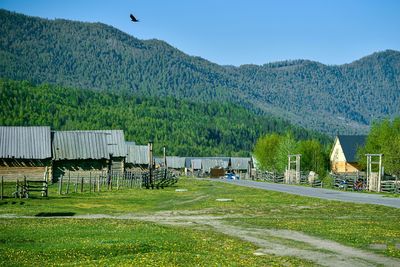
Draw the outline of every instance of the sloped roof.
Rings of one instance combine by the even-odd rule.
[[[125,142],[124,134],[123,130],[86,130],[84,131],[75,131],[78,132],[88,132],[101,133],[105,133],[107,138],[108,152],[108,153],[113,155],[113,157],[126,157],[127,155],[127,146]]]
[[[202,169],[206,171],[210,171],[211,167],[212,168],[218,167],[227,168],[229,164],[229,160],[227,161],[222,159],[212,158],[204,158],[206,159],[202,159]]]
[[[200,159],[191,159],[190,162],[190,168],[193,168],[191,169],[197,170],[201,169],[202,165],[202,160]]]
[[[135,143],[131,142],[126,142],[127,146],[128,153],[126,160],[127,163],[138,164],[149,164],[149,157],[148,146],[146,145],[136,145]]]
[[[359,147],[361,147],[365,146],[365,144],[367,136],[363,135],[338,135],[337,137],[341,146],[347,162],[357,162],[356,155],[357,157],[357,151]]]
[[[185,158],[183,157],[171,156],[167,156],[166,159],[168,168],[178,169],[185,168]]]
[[[251,161],[251,158],[241,157],[232,157],[231,160],[231,168],[235,170],[246,170],[248,169],[249,161]]]
[[[105,159],[109,158],[107,135],[106,133],[89,131],[54,131],[53,134],[53,145],[52,143],[53,159],[56,160],[61,160],[65,159],[69,160],[84,159]]]
[[[51,140],[50,127],[46,126],[25,127],[13,126],[0,126],[0,158],[8,158],[31,159],[44,159],[51,158]]]
[[[195,160],[199,160],[201,162],[206,159],[211,160],[219,160],[227,162],[228,165],[231,157],[186,157],[185,160],[185,167],[188,168],[192,168],[192,161]]]

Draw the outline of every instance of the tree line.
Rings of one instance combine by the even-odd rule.
[[[154,141],[155,147],[155,153],[161,153],[162,147],[166,146],[170,155],[187,156],[249,156],[258,137],[266,133],[292,131],[296,138],[305,139],[313,137],[325,142],[330,139],[327,136],[292,125],[286,121],[269,116],[255,114],[243,108],[224,102],[197,103],[163,96],[157,97],[145,97],[127,92],[116,92],[92,90],[85,90],[49,85],[34,85],[26,81],[16,81],[0,79],[0,125],[17,126],[49,125],[55,130],[123,129],[126,141],[134,141],[139,144],[146,144],[150,139]]]

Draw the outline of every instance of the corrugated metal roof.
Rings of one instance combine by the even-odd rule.
[[[357,162],[357,161],[356,157],[358,148],[361,147],[365,146],[365,144],[367,136],[363,135],[339,135],[337,136],[339,140],[339,141],[344,153],[347,162]]]
[[[185,160],[185,167],[188,168],[192,168],[192,160],[199,160],[201,161],[205,159],[218,160],[226,161],[227,163],[228,164],[229,164],[230,158],[228,157],[186,157]]]
[[[113,154],[113,157],[126,157],[127,155],[127,148],[124,137],[124,133],[123,130],[85,130],[83,131],[75,131],[78,132],[86,132],[103,133],[107,134],[107,138],[108,152],[109,154]]]
[[[172,156],[168,156],[166,157],[167,163],[168,168],[178,169],[185,168],[185,158],[183,157]]]
[[[11,126],[0,126],[0,158],[9,158],[32,159],[42,159],[51,158],[51,142],[50,127],[46,126],[25,127]]]
[[[218,159],[204,158],[206,159],[202,159],[202,167],[203,171],[205,171],[209,172],[211,168],[220,167],[224,168],[228,168],[229,160],[227,161],[222,159]]]
[[[149,162],[149,157],[148,146],[146,145],[137,145],[133,143],[129,142],[126,142],[128,150],[128,154],[126,160],[127,163],[138,164],[148,164]]]
[[[56,160],[61,160],[66,159],[70,160],[79,159],[105,159],[109,158],[108,145],[107,138],[107,134],[105,133],[89,131],[54,131],[53,134],[53,145],[52,143],[53,159]]]
[[[200,170],[202,167],[202,160],[200,159],[193,159],[189,162],[191,162],[190,164],[190,168],[191,168],[195,170]]]
[[[251,161],[251,158],[241,157],[232,157],[231,160],[231,168],[235,170],[246,170],[248,169],[249,161]]]

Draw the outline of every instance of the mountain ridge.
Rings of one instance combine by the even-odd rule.
[[[222,66],[199,57],[190,56],[163,41],[155,39],[141,40],[103,23],[79,22],[60,19],[51,20],[0,10],[0,77],[18,80],[28,80],[36,84],[47,83],[57,84],[68,87],[114,90],[127,90],[147,96],[169,96],[206,103],[210,101],[227,101],[250,110],[256,114],[263,113],[280,117],[299,125],[333,135],[337,133],[365,133],[373,120],[400,114],[399,100],[400,68],[400,52],[393,50],[377,52],[347,64],[339,65],[325,65],[316,61],[304,60],[292,60],[268,63],[261,65]]]

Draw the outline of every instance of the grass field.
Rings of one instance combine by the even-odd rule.
[[[303,233],[312,238],[333,241],[351,248],[356,248],[392,259],[400,258],[400,210],[389,207],[338,202],[241,187],[217,182],[183,178],[173,187],[156,190],[125,189],[120,191],[63,195],[56,195],[56,185],[50,187],[50,196],[47,200],[39,197],[30,199],[6,199],[0,202],[0,266],[25,265],[142,265],[167,266],[204,266],[217,265],[228,266],[301,265],[306,266],[315,264],[310,259],[291,256],[277,250],[275,255],[267,253],[256,253],[261,246],[267,247],[276,244],[293,250],[306,249],[309,244],[306,240],[294,240],[286,236],[284,230],[293,231],[288,234]],[[232,202],[217,202],[218,198],[230,198]],[[328,254],[322,248],[309,248],[318,252]],[[176,188],[186,188],[188,192],[175,192]],[[60,215],[67,215],[71,218],[52,218]],[[14,218],[6,218],[5,214],[14,214]],[[252,232],[259,232],[258,236],[252,236]]]

